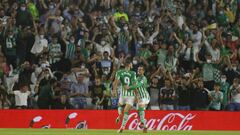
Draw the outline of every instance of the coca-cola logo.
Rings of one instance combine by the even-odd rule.
[[[170,113],[166,115],[161,119],[152,119],[146,120],[146,125],[149,131],[150,130],[192,130],[193,126],[189,122],[197,116],[190,113],[186,115],[184,115],[180,113]],[[127,129],[132,130],[140,130],[139,126],[140,122],[138,118],[138,114],[136,112],[129,114],[128,123],[129,123]]]

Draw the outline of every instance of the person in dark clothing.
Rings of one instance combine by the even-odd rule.
[[[160,90],[161,105],[161,109],[164,110],[174,110],[174,107],[176,95],[176,90],[175,90],[173,85],[172,85],[170,80],[169,79],[165,79],[165,87],[162,87]]]
[[[90,88],[91,90],[92,100],[93,98],[92,102],[95,106],[96,109],[102,109],[103,107],[104,105],[104,107],[108,105],[108,103],[107,105],[105,101],[104,103],[104,97],[103,99],[104,92],[106,89],[104,85],[102,83],[100,78],[96,77],[95,80],[95,84]]]
[[[16,52],[17,44],[16,40],[17,42],[17,34],[14,33],[13,30],[8,30],[7,33],[4,38],[5,39],[4,41],[3,48],[3,52],[6,57],[7,62],[10,66],[10,63],[15,69],[17,66],[17,57]]]
[[[16,25],[19,26],[25,27],[28,26],[32,26],[33,24],[32,17],[31,13],[27,10],[27,7],[25,3],[22,3],[20,8],[18,12],[17,11],[16,20]]]
[[[49,84],[46,85],[42,87],[39,93],[38,100],[37,99],[37,104],[40,110],[41,109],[51,109],[51,105],[53,97],[54,96],[53,91],[56,87],[57,86],[57,82],[56,79],[50,79]]]
[[[52,102],[51,107],[51,109],[68,109],[72,108],[69,102],[68,101],[67,95],[64,93],[63,89],[61,89],[61,85],[59,82],[54,90]]]
[[[224,74],[225,74],[227,78],[226,82],[227,81],[231,86],[233,83],[234,78],[240,77],[240,73],[238,69],[236,64],[234,63],[235,64],[231,64],[227,67],[225,69],[223,73]]]
[[[60,71],[66,73],[64,72],[68,72],[71,71],[72,65],[71,61],[68,59],[62,58],[61,60],[53,64],[52,65],[52,69],[55,70]],[[63,65],[65,66],[62,66]]]
[[[150,95],[150,100],[151,98],[149,105],[149,109],[152,110],[160,110],[160,88],[158,84],[159,84],[159,81],[157,77],[154,77],[151,81],[151,83],[148,89],[148,91]]]
[[[208,106],[210,102],[208,94],[208,91],[205,87],[204,89],[203,81],[201,80],[199,80],[196,87],[193,88],[193,92],[191,92],[191,110],[208,110]]]
[[[30,62],[30,63],[34,63],[33,60],[32,58],[31,60],[31,56],[32,54],[30,52],[35,40],[33,39],[35,39],[30,27],[24,27],[26,28],[22,28],[22,30],[20,30],[18,35],[17,42],[16,53],[18,57],[19,61],[17,62],[21,64],[22,63],[26,60]]]
[[[33,67],[31,67],[30,63],[27,61],[25,61],[22,65],[22,67],[20,68],[22,68],[19,74],[19,81],[25,83],[30,84],[31,82],[31,76],[33,71],[34,71]]]
[[[182,77],[184,78],[181,78],[180,83],[177,87],[178,97],[178,109],[181,110],[190,110],[190,92],[192,89],[190,87],[190,83],[192,79],[189,75],[188,77],[188,74],[186,74]]]

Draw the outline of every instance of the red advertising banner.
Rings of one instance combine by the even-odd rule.
[[[114,123],[117,116],[117,110],[111,110],[107,111],[101,110],[0,110],[0,128],[30,128],[28,127],[37,128],[78,128],[101,129],[117,129],[121,126]],[[240,112],[221,112],[199,111],[146,111],[146,118],[148,130],[240,130]],[[139,119],[136,111],[132,111],[129,115],[129,119],[127,123],[126,129],[133,130],[138,129]]]

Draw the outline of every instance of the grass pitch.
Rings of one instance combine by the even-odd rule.
[[[72,129],[0,129],[0,135],[115,135],[117,134],[117,130],[90,130]],[[140,131],[132,131],[126,130],[120,135],[141,135],[145,134],[148,135],[240,135],[240,131],[148,131],[148,133],[143,133]]]

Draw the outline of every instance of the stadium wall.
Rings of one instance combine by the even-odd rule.
[[[0,128],[73,128],[104,129],[116,129],[120,127],[120,125],[115,124],[115,119],[117,116],[117,110],[110,110],[106,111],[102,110],[0,110]],[[146,111],[146,115],[147,125],[149,130],[240,130],[240,112],[222,112],[200,111]],[[130,113],[126,128],[130,130],[134,130],[138,129],[139,119],[136,111],[129,112]]]

